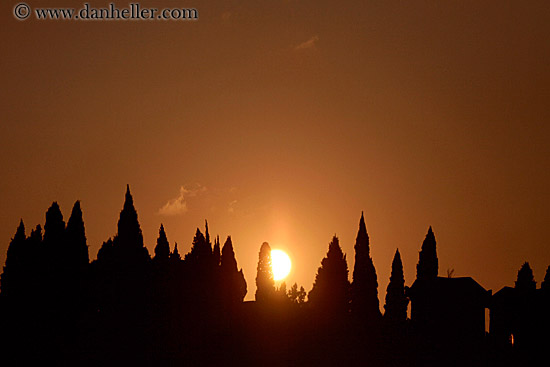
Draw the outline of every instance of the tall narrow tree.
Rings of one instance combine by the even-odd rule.
[[[150,257],[147,249],[144,245],[142,233],[138,219],[138,215],[133,202],[133,198],[130,192],[129,184],[127,186],[124,205],[119,217],[118,224],[118,231],[114,241],[114,247],[117,252],[117,258],[124,263],[131,264],[144,264]]]
[[[247,292],[247,287],[242,270],[238,270],[237,264],[231,238],[229,235],[221,251],[221,263],[220,267],[223,298],[226,304],[234,305],[242,302]]]
[[[377,289],[378,285],[376,271],[370,254],[369,239],[367,232],[363,212],[361,215],[355,246],[355,262],[353,274],[353,281],[351,285],[351,310],[356,316],[367,321],[377,320],[380,316],[378,293]]]
[[[338,238],[334,236],[331,242],[326,256],[321,260],[321,265],[318,269],[312,289],[308,294],[309,301],[315,309],[334,315],[342,314],[348,311],[350,286],[348,278],[348,270],[346,258],[341,249]]]
[[[398,323],[406,321],[407,317],[407,307],[409,301],[405,295],[405,284],[403,271],[403,267],[400,254],[397,249],[392,262],[392,269],[389,283],[387,289],[385,307],[384,305],[385,311],[384,318],[389,321]]]
[[[168,240],[162,223],[159,230],[159,235],[157,239],[157,244],[154,250],[155,253],[154,260],[158,262],[165,262],[169,260],[170,253],[170,249]]]
[[[257,288],[255,295],[256,301],[261,302],[272,301],[275,294],[275,289],[272,265],[271,253],[271,249],[268,243],[264,242],[260,248],[259,257],[257,268],[256,284]]]
[[[73,207],[71,215],[68,221],[65,233],[66,237],[68,256],[67,261],[70,262],[70,266],[83,269],[89,264],[89,254],[81,208],[80,201],[76,201]]]
[[[436,247],[436,240],[431,225],[423,242],[421,250],[419,254],[419,261],[417,265],[417,279],[433,279],[437,278],[438,274],[438,261]]]
[[[63,261],[65,253],[64,249],[65,231],[65,223],[61,211],[57,202],[53,202],[49,209],[47,210],[46,215],[44,238],[43,240],[46,251],[46,255],[47,259],[45,259],[55,271]]]

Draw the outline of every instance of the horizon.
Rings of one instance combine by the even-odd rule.
[[[454,269],[446,268],[446,276],[439,268],[438,277],[449,278],[457,278],[470,277],[477,281],[484,288],[494,294],[503,288],[509,286],[513,286],[513,282],[509,284],[504,284],[495,289],[485,287],[482,281],[469,274],[461,274],[457,276],[454,273]],[[243,301],[253,301],[256,288],[256,283],[249,280],[247,276],[247,273],[243,267],[239,264],[239,253],[238,248],[233,239],[233,246],[235,249],[235,254],[238,267],[243,269],[244,275],[247,282],[248,290]],[[300,264],[295,264],[294,259],[290,257],[292,264],[290,274],[279,280],[275,280],[276,287],[278,287],[284,282],[288,288],[295,283],[297,283],[298,287],[303,286],[308,294],[312,287],[297,282],[292,282],[288,281],[289,277],[292,273],[295,266],[300,266]],[[383,310],[385,302],[386,287],[381,287],[381,281],[378,273],[379,271],[377,267],[376,261],[373,257],[373,260],[378,277],[378,292],[379,306],[380,310]],[[344,251],[348,268],[348,279],[351,283],[353,279],[353,271],[355,263],[355,257],[353,256],[347,257],[348,253]],[[154,250],[156,243],[156,239],[158,236],[158,231],[153,244],[149,244],[144,240],[144,244],[152,259],[154,255]],[[44,232],[44,227],[43,223],[38,223],[33,225],[30,225],[21,218],[25,226],[25,231],[26,235],[29,235],[31,230],[35,228],[37,224],[39,224]],[[184,246],[180,243],[178,247],[179,252],[182,256],[188,253],[191,249],[191,239],[189,245]],[[170,246],[170,251],[173,251],[175,245],[179,241],[170,241],[170,235],[163,223],[159,223],[159,231],[162,224],[165,228]],[[90,262],[97,260],[97,251],[93,257],[93,255],[90,251],[90,246],[88,243],[88,247]],[[283,246],[271,245],[272,250],[286,251]],[[405,284],[412,285],[417,278],[415,274],[411,281],[407,281],[407,277],[405,277]],[[547,268],[543,268],[543,275],[539,281],[535,280],[538,287],[539,287],[546,272]],[[135,196],[131,189],[131,185],[127,183],[127,190],[130,190],[135,207]],[[223,246],[226,237],[233,237],[230,233],[224,237],[220,236],[221,240],[220,241]],[[219,234],[212,232],[210,232],[211,239],[215,239]],[[199,226],[195,228],[205,234],[205,228]],[[319,266],[320,266],[322,258],[326,256],[326,250],[318,262]],[[404,264],[409,261],[403,261],[404,274],[408,273]],[[85,229],[87,230],[85,218],[85,212],[83,209],[83,213]],[[63,215],[63,220],[67,223],[69,216]],[[111,236],[103,241],[116,237],[116,232]],[[414,265],[415,273],[418,260],[418,258]],[[487,329],[488,327],[489,319],[487,316],[486,321]],[[206,187],[201,187],[200,191],[206,191]],[[139,210],[136,206],[136,210],[138,214],[138,222],[139,220]],[[437,234],[434,230],[434,234],[437,242]],[[372,244],[371,242],[370,247],[372,258]],[[210,223],[208,228],[212,231],[212,227]],[[340,238],[337,232],[333,235]],[[354,255],[356,251],[352,250],[351,254]],[[370,239],[371,236],[368,232],[368,228],[366,229]],[[520,264],[522,265],[526,262],[529,263],[529,261],[525,261]],[[420,246],[422,242],[421,241],[418,250],[420,253]],[[438,257],[442,257],[441,256],[438,250]],[[363,216],[365,212],[361,212],[361,216]],[[205,219],[205,223],[207,223],[209,219]],[[62,214],[64,210],[60,207]],[[358,221],[357,229],[359,229],[359,223]],[[82,208],[82,203],[78,200],[81,206]],[[389,279],[385,282],[385,283],[389,283]],[[340,243],[343,250],[344,246]],[[328,251],[328,242],[326,249]],[[534,274],[536,274],[534,268],[533,270]],[[255,271],[252,276],[255,277]],[[430,230],[433,227],[429,226]],[[400,259],[403,259],[402,254]],[[57,202],[55,200],[52,204]],[[313,276],[314,277],[317,271],[316,271]],[[144,239],[146,238],[144,233]],[[258,252],[260,247],[258,246]],[[396,248],[397,251],[400,248]],[[351,247],[353,250],[353,245]]]

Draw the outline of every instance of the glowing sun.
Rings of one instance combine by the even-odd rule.
[[[291,269],[291,261],[288,255],[284,251],[276,249],[271,250],[272,266],[273,274],[275,282],[276,281],[283,279],[288,275]]]

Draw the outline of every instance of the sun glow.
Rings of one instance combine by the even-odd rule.
[[[273,274],[275,282],[276,281],[284,279],[289,273],[291,269],[291,261],[288,255],[284,251],[276,249],[271,250],[272,266]]]

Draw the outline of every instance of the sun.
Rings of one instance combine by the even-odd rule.
[[[271,250],[272,266],[273,274],[275,282],[276,281],[284,279],[289,273],[291,269],[291,261],[288,255],[284,251],[276,249]]]

